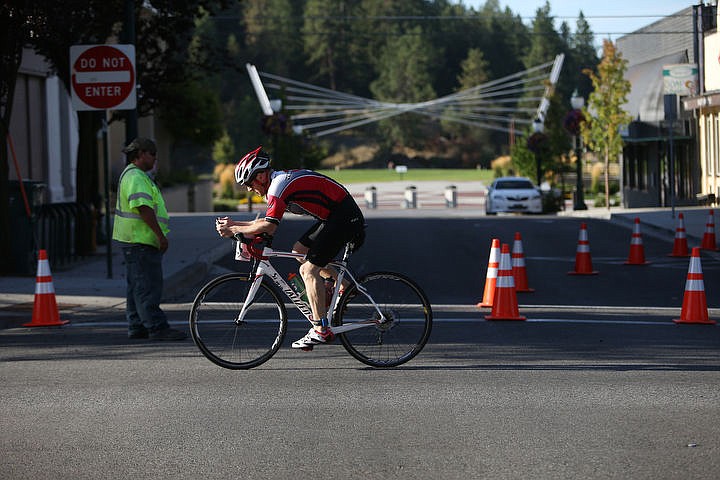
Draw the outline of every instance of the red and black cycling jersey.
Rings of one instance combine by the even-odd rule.
[[[348,191],[341,185],[330,178],[313,171],[302,169],[298,170],[276,171],[272,173],[267,195],[267,210],[265,219],[278,225],[285,211],[302,215],[310,215],[322,221],[326,221],[334,208],[350,195]]]

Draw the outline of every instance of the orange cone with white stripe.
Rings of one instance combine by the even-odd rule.
[[[674,240],[673,251],[669,256],[678,257],[686,257],[689,255],[687,238],[686,233],[683,213],[679,213],[675,236]]]
[[[594,271],[592,265],[592,261],[590,252],[590,248],[587,231],[587,226],[585,223],[581,223],[577,248],[576,253],[575,270],[567,273],[570,275],[595,275],[599,273],[598,271]]]
[[[33,314],[31,322],[22,325],[26,327],[53,326],[61,326],[70,322],[66,320],[60,320],[48,258],[46,250],[39,250],[38,265],[36,280],[36,285],[34,301]]]
[[[708,311],[703,278],[700,256],[700,248],[694,247],[692,251],[685,289],[681,314],[681,318],[672,320],[676,323],[701,324],[715,324],[716,322],[708,318]]]
[[[526,320],[526,317],[520,316],[518,306],[510,255],[510,249],[508,244],[503,244],[501,250],[500,263],[491,314],[485,316],[486,320]]]
[[[500,239],[492,239],[484,289],[482,301],[476,305],[479,307],[492,307],[497,279],[500,256]]]
[[[534,292],[534,289],[528,287],[528,280],[524,254],[523,249],[521,236],[519,232],[516,232],[515,234],[511,256],[512,262],[512,270],[516,291],[517,292]]]
[[[714,222],[714,214],[713,210],[710,210],[706,224],[706,229],[704,233],[700,249],[711,250],[715,251],[718,250],[716,242],[716,238]]]
[[[640,220],[636,217],[634,222],[633,231],[631,238],[630,252],[629,253],[628,260],[624,263],[627,265],[646,265],[650,263],[645,260],[644,248],[640,228]]]

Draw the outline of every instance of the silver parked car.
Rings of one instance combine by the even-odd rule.
[[[499,212],[517,212],[542,213],[542,198],[540,190],[536,187],[530,179],[525,177],[501,177],[494,180],[488,189],[486,200],[486,215],[494,215]]]

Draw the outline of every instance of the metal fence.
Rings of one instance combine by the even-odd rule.
[[[37,248],[47,250],[51,267],[60,267],[68,265],[94,252],[96,245],[96,228],[97,220],[96,210],[89,204],[83,204],[82,203],[64,203],[46,204],[38,206],[35,212],[35,228]]]

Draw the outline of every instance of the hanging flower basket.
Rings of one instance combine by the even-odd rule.
[[[283,113],[274,113],[273,115],[267,116],[263,116],[261,126],[263,133],[270,135],[274,135],[289,134],[291,130],[288,119]]]
[[[544,134],[539,132],[535,132],[527,138],[527,147],[531,152],[536,153],[540,152],[543,148],[547,141],[548,137]]]
[[[566,131],[572,135],[577,135],[580,133],[581,123],[585,121],[584,116],[582,110],[576,109],[570,111],[565,117],[563,124]]]

